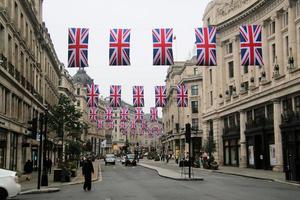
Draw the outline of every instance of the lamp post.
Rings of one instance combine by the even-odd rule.
[[[45,105],[44,122],[44,133],[43,150],[43,168],[41,184],[43,186],[48,186],[48,179],[47,164],[48,164],[46,160],[46,151],[47,135],[47,129],[48,113],[48,107],[46,106]]]
[[[40,123],[40,129],[39,138],[40,142],[39,151],[38,172],[38,181],[37,188],[39,191],[41,184],[41,175],[42,159],[42,135],[44,119],[44,114],[42,113],[41,112],[39,121]]]

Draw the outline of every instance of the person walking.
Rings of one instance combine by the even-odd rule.
[[[82,168],[82,172],[84,176],[85,180],[83,187],[84,190],[86,191],[86,190],[90,191],[91,189],[92,175],[94,172],[94,170],[92,162],[90,158],[86,159],[84,157],[84,160]]]
[[[31,177],[31,174],[33,170],[33,163],[29,160],[25,163],[24,168],[24,172],[26,176],[26,180],[30,181]]]

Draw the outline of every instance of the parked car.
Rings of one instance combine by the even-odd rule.
[[[104,161],[105,161],[105,165],[107,165],[109,163],[113,164],[114,166],[116,162],[116,158],[114,154],[106,154]]]
[[[135,156],[135,154],[128,154],[126,155],[125,166],[130,165],[136,166],[137,164]]]
[[[19,183],[18,185],[18,179],[17,172],[3,169],[0,169],[0,200],[4,200],[8,198],[17,196],[21,191],[21,187]]]

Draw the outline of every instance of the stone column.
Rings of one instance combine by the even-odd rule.
[[[275,48],[276,50],[277,62],[279,66],[279,71],[280,75],[282,75],[285,68],[283,61],[283,55],[282,34],[281,35],[282,23],[281,16],[282,16],[281,12],[278,11],[276,16],[275,19],[275,38],[276,44]]]
[[[275,101],[274,99],[274,134],[275,144],[275,148],[276,164],[273,169],[275,171],[283,171],[283,161],[282,142],[282,138],[280,126],[281,122],[281,106],[280,101],[276,99]]]
[[[6,154],[6,169],[10,169],[10,160],[11,160],[10,156],[11,148],[10,149],[11,143],[11,133],[9,132],[7,132],[7,139]]]
[[[23,164],[21,164],[25,161],[22,160],[22,135],[17,135],[17,150],[16,148],[17,154],[17,167],[16,167],[18,171],[23,171]]]
[[[246,168],[247,166],[247,153],[246,138],[245,134],[246,126],[246,114],[244,110],[240,111],[240,156],[239,167],[242,168]]]

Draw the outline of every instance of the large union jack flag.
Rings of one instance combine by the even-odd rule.
[[[110,86],[110,106],[113,107],[120,107],[121,101],[121,86],[119,85],[114,85]]]
[[[165,106],[167,102],[166,90],[166,86],[155,86],[155,103],[156,107],[165,107]]]
[[[133,106],[136,107],[144,107],[144,87],[142,86],[133,86]]]
[[[128,107],[122,107],[120,113],[120,119],[122,122],[126,122],[128,119],[129,111]]]
[[[153,44],[153,65],[172,65],[174,64],[173,57],[172,45],[173,39],[173,29],[171,28],[168,28],[164,29],[154,29],[152,30]]]
[[[103,120],[102,119],[98,119],[97,121],[97,125],[98,129],[102,129],[103,127]]]
[[[91,107],[90,110],[89,117],[91,122],[96,122],[97,120],[97,108],[93,107]]]
[[[111,29],[110,32],[110,40],[109,57],[109,61],[110,65],[130,65],[130,29]]]
[[[264,63],[263,64],[262,49],[262,36],[261,31],[262,29],[260,25],[246,25],[244,26],[240,26],[240,37],[241,57],[241,65],[245,66],[254,65],[262,66]]]
[[[197,65],[202,66],[215,66],[217,65],[216,52],[216,28],[214,27],[205,27],[201,28],[196,28],[195,30],[196,38],[197,58]]]
[[[177,88],[177,103],[178,107],[187,107],[188,103],[188,90],[186,86],[184,85],[178,85]]]
[[[156,122],[158,119],[158,111],[156,107],[151,107],[150,110],[150,117],[152,122]]]
[[[99,86],[94,84],[93,82],[90,86],[88,83],[86,88],[87,90],[87,103],[89,107],[96,107],[98,106],[99,94],[100,93],[99,90]]]
[[[112,121],[113,112],[112,114],[113,109],[111,107],[107,107],[106,109],[105,107],[105,121],[108,122]]]
[[[135,110],[135,121],[138,122],[142,122],[143,118],[143,112],[141,107],[136,107]]]
[[[81,68],[88,67],[88,45],[89,29],[85,28],[69,28],[68,33],[68,67],[77,67]]]

